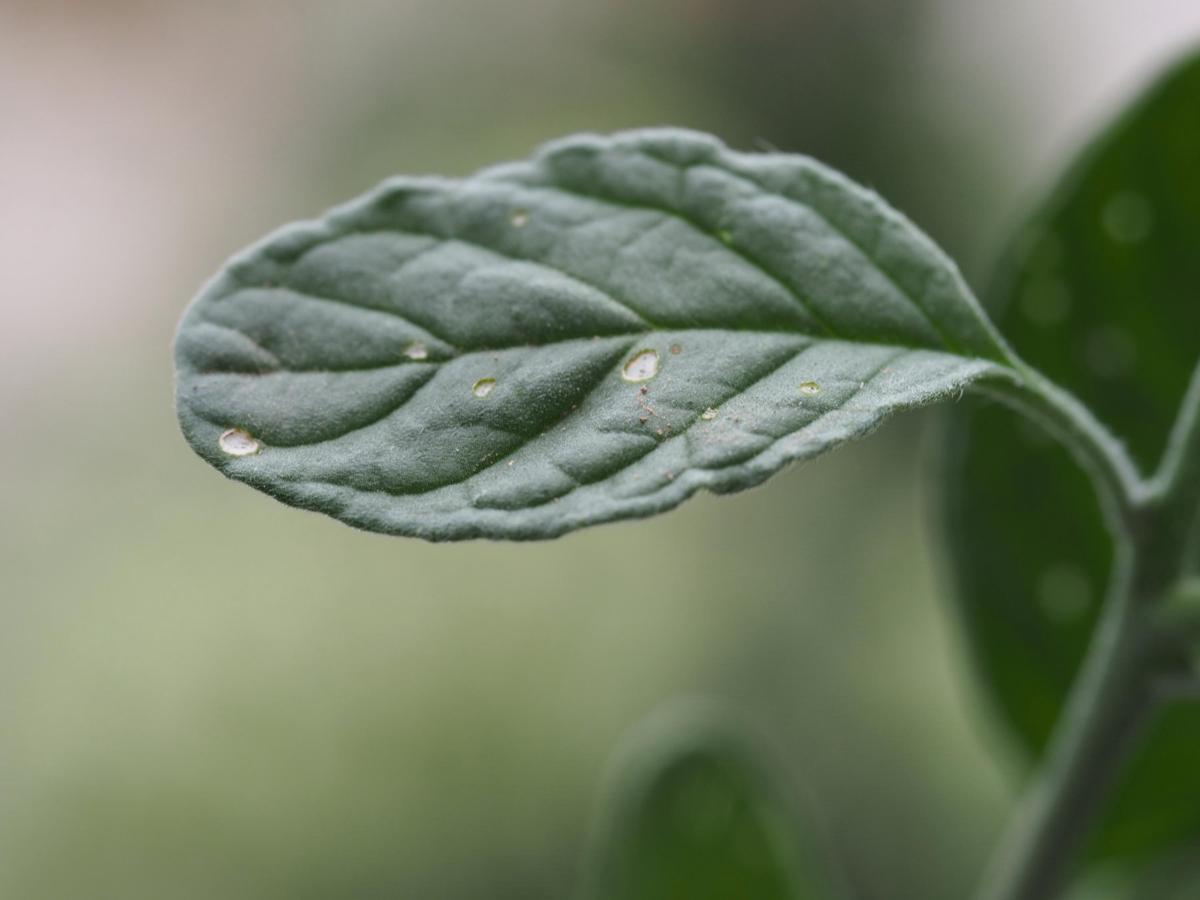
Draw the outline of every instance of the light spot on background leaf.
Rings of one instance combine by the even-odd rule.
[[[1093,602],[1093,591],[1088,576],[1082,568],[1073,563],[1063,562],[1048,568],[1039,579],[1037,587],[1037,596],[1040,607],[1047,617],[1056,623],[1069,624],[1077,620],[1086,612]]]
[[[1104,327],[1097,329],[1088,335],[1085,348],[1087,365],[1096,376],[1104,378],[1117,378],[1129,374],[1133,369],[1137,361],[1137,347],[1131,333],[1118,328]]]
[[[1137,191],[1123,191],[1112,196],[1105,204],[1102,214],[1102,224],[1109,237],[1115,242],[1126,244],[1138,243],[1148,238],[1153,228],[1153,210],[1145,196]]]
[[[1022,291],[1020,297],[1021,313],[1033,324],[1045,327],[1057,325],[1064,321],[1070,313],[1072,298],[1069,286],[1062,278],[1055,276],[1037,277],[1028,283]]]

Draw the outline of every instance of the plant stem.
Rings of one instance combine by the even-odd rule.
[[[975,391],[999,401],[1039,423],[1063,443],[1089,475],[1096,488],[1101,508],[1114,539],[1121,540],[1133,527],[1137,509],[1148,493],[1146,483],[1124,448],[1081,402],[1034,370],[1024,367],[1017,378],[991,380],[977,385]]]
[[[1040,769],[1005,834],[983,882],[979,900],[1046,900],[1057,894],[1125,758],[1153,710],[1146,667],[1148,634],[1141,622],[1136,557],[1128,543],[1118,552],[1106,605],[1088,653]]]
[[[1163,508],[1164,523],[1168,533],[1165,537],[1182,552],[1186,552],[1194,542],[1200,503],[1200,365],[1196,366],[1171,433],[1162,463],[1149,484],[1150,501]],[[1187,565],[1186,559],[1180,562]]]
[[[982,884],[978,900],[1048,900],[1058,895],[1131,749],[1167,694],[1157,688],[1170,683],[1190,684],[1176,672],[1158,671],[1164,633],[1160,606],[1187,567],[1187,547],[1196,527],[1200,493],[1200,367],[1196,368],[1158,473],[1148,481],[1142,478],[1124,450],[1079,402],[1032,370],[1022,372],[1023,378],[984,387],[985,391],[1041,421],[1061,439],[1091,475],[1116,549],[1108,594],[1090,646],[1039,769],[1002,840]],[[1187,630],[1176,625],[1165,628],[1168,640]]]

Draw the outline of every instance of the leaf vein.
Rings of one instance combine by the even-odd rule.
[[[809,298],[754,256],[743,249],[722,241],[703,225],[681,211],[650,203],[626,201],[608,194],[583,190],[575,186],[568,187],[556,182],[539,185],[523,184],[524,189],[532,191],[544,191],[564,196],[586,199],[612,207],[657,213],[679,221],[705,237],[716,241],[727,251],[741,258],[753,269],[778,286],[804,309],[826,336],[834,338],[842,337]]]

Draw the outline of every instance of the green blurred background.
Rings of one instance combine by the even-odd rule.
[[[949,608],[931,495],[939,464],[922,417],[906,417],[871,440],[736,497],[699,499],[658,520],[599,528],[548,544],[436,546],[357,533],[224,481],[192,455],[176,431],[171,399],[171,334],[187,300],[225,256],[284,221],[312,215],[395,172],[463,174],[567,132],[670,123],[710,130],[738,147],[808,151],[880,190],[958,256],[977,285],[1004,230],[1084,133],[1200,29],[1200,7],[1170,0],[990,4],[943,0],[377,0],[172,3],[132,0],[0,1],[0,712],[0,898],[18,900],[361,898],[561,900],[573,893],[605,763],[625,732],[665,701],[685,694],[713,697],[740,708],[788,762],[787,776],[812,800],[862,900],[951,900],[965,895],[1011,802],[1017,760],[976,690]]]

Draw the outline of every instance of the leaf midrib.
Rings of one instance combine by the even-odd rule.
[[[380,494],[400,498],[411,498],[425,496],[446,489],[461,486],[474,477],[497,467],[544,433],[540,433],[522,442],[517,446],[462,478],[421,491],[398,491],[385,488],[363,488],[346,482],[329,479],[296,478],[283,475],[275,476],[281,481],[298,485],[321,484],[352,491],[357,494]],[[781,436],[752,432],[770,440],[770,444],[744,460],[717,467],[688,466],[686,471],[715,471],[747,464],[778,442],[818,423],[830,415],[842,410],[900,358],[910,352],[937,352],[919,348],[915,350],[903,349],[889,356],[861,381],[860,386],[841,404],[823,411],[800,429]],[[615,476],[620,469],[589,481],[581,481],[551,461],[559,471],[576,484],[568,490],[548,500],[519,507],[520,511],[534,510],[560,501],[581,488],[600,483]],[[622,467],[627,468],[639,462],[660,448],[687,436],[696,423],[702,421],[700,413],[696,413],[683,429],[658,441],[646,435],[653,443],[646,453]],[[769,378],[784,366],[798,358],[799,353],[788,357],[721,401],[722,404]],[[472,502],[472,507],[478,509],[494,509],[491,507],[480,507]],[[585,399],[597,388],[593,387],[585,394]],[[800,352],[810,349],[814,345],[809,345]],[[403,402],[392,413],[403,407]]]

